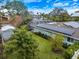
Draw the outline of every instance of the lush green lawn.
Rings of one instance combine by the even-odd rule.
[[[50,40],[47,40],[40,37],[36,35],[33,35],[33,37],[39,44],[39,48],[40,52],[39,55],[40,59],[64,59],[62,56],[53,52],[52,51],[52,45]]]

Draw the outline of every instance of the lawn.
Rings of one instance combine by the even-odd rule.
[[[47,40],[36,35],[32,35],[35,37],[33,37],[39,44],[39,48],[38,49],[40,50],[39,55],[40,59],[65,59],[60,55],[62,54],[57,54],[53,52],[52,51],[52,44],[50,43],[53,43],[49,40]]]
[[[60,55],[62,54],[57,54],[52,51],[52,41],[48,40],[45,39],[37,35],[33,34],[32,35],[33,37],[32,38],[36,41],[38,41],[36,42],[40,45],[38,47],[39,51],[39,55],[38,53],[39,59],[65,59]],[[6,59],[16,59],[18,58],[14,58],[17,56],[15,54],[17,53],[15,52],[16,53],[8,56],[10,57]],[[12,40],[12,42],[13,42],[13,41]]]

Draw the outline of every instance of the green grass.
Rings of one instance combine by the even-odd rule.
[[[37,42],[39,45],[38,50],[39,48],[39,55],[38,53],[39,59],[65,59],[60,55],[62,54],[57,54],[52,51],[52,41],[48,40],[47,40],[37,35],[33,34],[32,36],[34,37],[32,37],[36,42],[37,40]],[[17,55],[13,54],[8,56],[10,57],[6,59],[18,59],[14,57],[17,57],[15,56]]]
[[[33,37],[39,44],[39,48],[38,49],[40,50],[39,55],[40,59],[65,59],[60,55],[62,54],[57,54],[52,51],[52,44],[50,43],[53,43],[49,40],[47,40],[36,35],[32,35],[35,37]]]

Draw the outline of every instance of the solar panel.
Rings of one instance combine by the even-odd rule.
[[[68,35],[72,35],[75,31],[73,28],[72,30],[67,28],[55,26],[48,24],[40,24],[36,26],[49,30],[61,33]]]
[[[64,23],[66,26],[70,26],[74,28],[79,28],[79,23],[75,22],[66,22]]]

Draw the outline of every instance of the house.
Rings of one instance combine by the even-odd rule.
[[[79,41],[79,23],[77,22],[69,21],[71,22],[53,22],[47,23],[49,22],[45,23],[40,22],[42,23],[40,24],[36,24],[36,26],[33,26],[31,23],[32,27],[32,31],[35,32],[41,32],[41,33],[46,35],[52,37],[52,38],[58,33],[62,34],[64,37],[64,43],[68,45],[73,44],[75,42]]]
[[[16,27],[20,25],[23,21],[22,17],[18,14],[17,13],[13,19],[10,15],[10,18],[8,18],[5,16],[1,16],[0,19],[0,23],[2,26],[1,31],[2,37],[4,40],[8,40],[12,35],[13,33],[13,29],[14,31]]]
[[[16,27],[22,24],[23,20],[22,16],[18,14],[16,14],[14,19],[13,19],[8,23]]]
[[[1,31],[2,38],[6,41],[7,40],[12,36],[13,32],[14,29],[15,31],[15,27],[10,25],[4,25],[6,26],[2,26]]]
[[[9,18],[5,17],[6,16],[1,16],[0,19],[0,23],[3,24],[8,24],[9,22]]]
[[[10,16],[9,17],[9,18],[5,16],[1,16],[0,19],[0,23],[3,24],[8,24],[12,25],[16,27],[20,25],[23,21],[22,16],[18,14],[17,13],[14,17]]]
[[[1,14],[0,17],[0,23],[3,24],[10,24],[14,26],[19,26],[23,21],[23,19],[21,15],[16,12],[18,11],[11,9],[9,9],[9,10],[5,8],[1,8],[3,9],[0,9]]]

